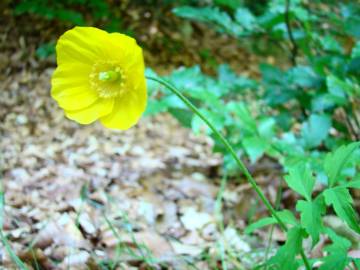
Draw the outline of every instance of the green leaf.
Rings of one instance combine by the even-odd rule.
[[[359,29],[360,21],[360,16],[358,16],[354,15],[346,19],[345,24],[345,31],[349,34],[357,38],[360,38],[360,27]]]
[[[307,122],[303,123],[302,130],[301,128],[301,133],[305,141],[305,146],[309,148],[311,148],[319,146],[323,140],[327,138],[329,131],[331,127],[331,119],[328,115],[324,115],[312,114]]]
[[[145,110],[144,116],[149,116],[157,114],[161,112],[163,112],[167,111],[168,107],[164,102],[154,99],[149,99],[147,103],[146,112]]]
[[[204,108],[199,109],[199,111],[214,125],[217,130],[222,130],[222,129],[224,125],[223,115],[215,113],[211,111]],[[210,129],[199,116],[195,115],[194,114],[193,120],[192,118],[191,125],[192,129],[195,134],[199,134],[202,129],[204,128],[207,134],[212,134],[212,132]]]
[[[226,108],[229,113],[231,113],[235,114],[238,118],[238,120],[241,125],[242,130],[249,134],[250,135],[255,135],[257,132],[257,127],[256,122],[251,114],[250,110],[249,109],[244,103],[234,102],[230,102],[226,104]]]
[[[351,58],[354,59],[358,57],[360,57],[360,41],[357,41],[355,45],[352,50],[351,54]]]
[[[168,108],[168,112],[178,120],[184,127],[191,128],[191,125],[193,117],[194,114],[191,111],[183,109],[173,108]]]
[[[233,10],[234,10],[242,4],[241,0],[214,0],[214,3],[217,5],[227,7]]]
[[[265,226],[278,223],[276,219],[273,217],[268,217],[260,219],[259,220],[249,225],[245,230],[245,234],[250,234],[254,231]],[[281,220],[286,224],[292,225],[294,226],[298,225],[298,222],[294,215],[291,211],[287,210],[281,210],[283,211],[278,211],[277,213]]]
[[[85,25],[85,21],[83,15],[80,13],[74,10],[61,9],[57,9],[54,13],[57,18],[64,21],[68,21],[76,25]]]
[[[346,69],[347,73],[357,76],[360,76],[360,56],[358,57],[357,57],[351,60]]]
[[[267,146],[267,142],[263,139],[259,137],[247,137],[242,140],[242,143],[246,152],[249,156],[251,163],[254,164],[259,158],[263,156],[264,153]]]
[[[329,206],[331,205],[338,217],[345,221],[349,226],[351,228],[358,233],[360,233],[360,227],[357,220],[356,213],[351,205],[353,201],[348,189],[343,187],[337,187],[333,188],[326,189],[323,193],[325,199],[325,203]]]
[[[326,256],[323,260],[323,264],[320,266],[319,270],[344,270],[346,266],[348,263],[348,258],[347,253],[345,253],[341,251],[337,251],[328,256]]]
[[[319,40],[321,44],[325,50],[337,53],[343,53],[343,50],[341,46],[338,41],[331,36],[327,36],[319,38]]]
[[[275,256],[271,257],[269,261],[269,265],[276,265],[278,270],[298,269],[299,265],[296,259],[296,255],[299,253],[302,246],[303,234],[301,227],[295,226],[288,231],[287,236],[287,240],[285,244],[279,249]]]
[[[332,153],[328,153],[325,159],[324,164],[324,170],[328,177],[328,180],[329,186],[333,186],[337,182],[340,180],[339,177],[343,168],[349,160],[351,156],[352,153],[360,146],[360,142],[356,142],[346,145],[344,145],[338,148]]]
[[[226,94],[230,91],[236,91],[238,92],[249,89],[256,89],[257,85],[257,82],[248,78],[244,76],[240,76],[233,71],[228,64],[224,64],[219,65],[217,72],[218,74],[218,81],[221,85],[223,89],[221,93]]]
[[[329,93],[333,96],[334,102],[335,100],[338,104],[342,105],[347,103],[347,99],[346,94],[348,94],[352,92],[352,88],[353,86],[342,80],[338,78],[333,75],[329,75],[326,79],[326,82]]]
[[[326,211],[325,205],[322,196],[318,196],[314,201],[307,201],[301,200],[297,202],[296,206],[296,210],[301,213],[300,218],[301,216],[301,224],[309,235],[311,236],[312,240],[313,247],[319,240],[319,236],[323,229],[323,226],[321,217]]]
[[[241,27],[233,21],[231,17],[227,13],[222,11],[216,7],[204,7],[200,8],[188,6],[180,6],[182,7],[177,7],[173,9],[173,13],[178,16],[184,18],[196,21],[207,23],[211,23],[215,28],[219,32],[223,32],[228,33],[235,36],[239,34],[241,30]]]
[[[360,180],[355,180],[357,181],[352,181],[346,184],[346,187],[360,189]]]
[[[235,14],[235,19],[237,23],[247,30],[251,30],[255,28],[256,24],[256,19],[252,13],[246,8],[237,8]]]
[[[50,56],[55,55],[55,43],[53,42],[50,42],[42,44],[36,49],[36,56],[40,58],[41,59],[45,59],[49,57]]]
[[[260,219],[259,220],[253,223],[246,227],[245,231],[243,231],[247,234],[250,234],[256,230],[269,225],[275,224],[278,222],[272,217],[268,217]]]
[[[276,123],[275,119],[271,117],[266,117],[268,118],[264,118],[259,121],[258,128],[259,135],[263,138],[270,139],[274,137],[275,135],[275,129]]]
[[[286,177],[285,175],[285,180],[291,189],[292,189],[301,195],[309,201],[311,201],[311,196],[315,181],[314,176],[313,178],[312,173],[310,170],[304,163],[300,163],[300,164],[293,167],[289,169],[289,173]]]
[[[325,252],[326,250],[330,254],[323,259],[323,263],[320,267],[319,270],[344,270],[349,260],[347,254],[347,252],[351,245],[350,241],[344,238],[337,235],[336,233],[329,229],[327,229],[326,232],[329,235],[331,240],[332,240],[332,244],[324,248]]]
[[[320,85],[320,80],[319,78],[311,67],[307,66],[297,66],[292,68],[287,71],[287,77],[289,79],[285,82],[289,82],[294,84],[300,87],[307,88],[315,88]]]

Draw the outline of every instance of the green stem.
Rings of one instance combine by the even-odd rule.
[[[213,125],[190,101],[173,86],[169,83],[159,78],[153,77],[147,77],[146,78],[157,82],[161,84],[166,87],[182,100],[191,110],[203,120],[219,139],[224,145],[234,159],[249,182],[260,198],[272,215],[277,221],[281,228],[286,231],[287,229],[285,224],[278,215],[264,194],[258,186],[256,182],[249,172],[244,164],[238,157],[235,151],[230,144],[226,138],[218,131],[216,129]]]
[[[3,184],[3,179],[1,173],[1,168],[0,170],[0,242],[2,243],[13,262],[22,270],[28,270],[28,269],[25,265],[12,249],[7,239],[7,238],[3,232],[4,212],[5,200]]]
[[[287,228],[285,224],[276,212],[275,210],[262,191],[259,187],[254,179],[242,161],[240,160],[235,151],[228,141],[214,126],[185,96],[177,89],[172,85],[168,82],[160,78],[148,76],[145,77],[148,79],[157,82],[169,89],[171,92],[181,99],[188,108],[206,123],[206,124],[218,138],[229,152],[234,159],[241,170],[252,187],[256,192],[268,210],[271,214],[277,221],[282,230],[286,232]],[[307,270],[311,270],[310,265],[302,249],[301,253],[305,266]]]

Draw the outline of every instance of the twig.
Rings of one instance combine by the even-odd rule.
[[[284,14],[286,27],[287,31],[291,44],[291,61],[294,66],[297,65],[297,61],[296,60],[298,52],[298,47],[295,40],[293,36],[290,20],[289,14],[290,4],[290,0],[286,0],[285,3],[285,12]]]

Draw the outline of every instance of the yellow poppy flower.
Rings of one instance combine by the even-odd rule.
[[[57,62],[58,66],[52,76],[51,85],[51,95],[64,110],[67,117],[81,124],[90,124],[98,119],[107,128],[125,130],[136,124],[145,109],[147,98],[142,50],[133,38],[119,33],[111,33],[92,27],[76,27],[62,34],[56,45]]]

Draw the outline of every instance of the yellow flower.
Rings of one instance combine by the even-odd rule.
[[[142,50],[133,38],[119,33],[111,33],[92,27],[76,27],[62,34],[56,45],[57,62],[58,66],[53,74],[51,82],[51,95],[64,110],[67,117],[81,124],[89,124],[99,119],[104,126],[110,128],[124,130],[136,124],[145,109],[147,98]]]

